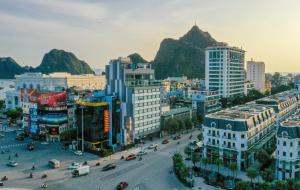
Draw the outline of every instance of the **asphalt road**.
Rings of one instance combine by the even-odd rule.
[[[170,143],[163,145],[161,143],[162,139],[153,141],[159,144],[159,148],[156,152],[146,149],[148,155],[144,155],[142,161],[135,160],[129,161],[119,159],[122,155],[126,156],[132,153],[138,152],[141,148],[135,148],[122,152],[117,153],[109,157],[98,159],[100,157],[87,153],[82,156],[77,156],[68,150],[63,150],[60,144],[55,144],[43,145],[39,143],[36,144],[36,150],[31,152],[26,150],[26,146],[17,144],[25,144],[28,142],[18,142],[14,140],[15,133],[5,133],[5,137],[0,139],[0,150],[6,150],[8,146],[11,152],[0,154],[0,177],[5,175],[10,179],[4,183],[6,188],[16,188],[39,189],[42,183],[47,183],[50,190],[80,190],[84,189],[93,190],[109,190],[116,189],[117,184],[121,181],[127,181],[130,186],[126,189],[133,190],[183,190],[188,189],[180,183],[174,175],[169,172],[172,168],[172,162],[171,157],[175,151],[182,150],[184,146],[188,141],[189,134],[183,135],[179,146],[176,141],[170,140]],[[83,162],[87,160],[91,168],[90,175],[72,178],[71,173],[67,168],[72,162]],[[47,165],[47,161],[54,158],[62,161],[62,167],[58,169],[50,169]],[[112,162],[117,165],[116,169],[105,172],[101,170],[104,165]],[[19,162],[19,166],[12,168],[7,166],[9,154],[15,160]],[[38,167],[34,172],[35,176],[32,180],[29,176],[33,163]],[[47,173],[48,178],[41,179],[42,174]],[[95,166],[95,163],[100,160],[101,166]],[[14,155],[17,151],[19,155],[18,159]],[[152,142],[147,142],[146,147]],[[195,135],[200,132],[194,132]]]

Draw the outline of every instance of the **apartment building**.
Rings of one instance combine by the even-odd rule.
[[[206,89],[211,90],[217,90],[221,96],[226,98],[233,97],[244,94],[245,72],[244,65],[245,67],[245,51],[241,49],[234,47],[226,46],[220,45],[222,46],[215,46],[207,47],[205,53],[205,83]]]
[[[252,61],[247,61],[247,80],[253,82],[254,86],[255,89],[261,91],[259,92],[264,92],[265,90],[265,66],[264,62],[260,62],[251,60]]]
[[[276,160],[276,175],[277,179],[282,180],[293,178],[300,180],[300,115],[293,115],[285,121],[281,123],[278,129],[276,137],[277,137]]]

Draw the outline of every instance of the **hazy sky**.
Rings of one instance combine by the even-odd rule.
[[[260,61],[265,61],[267,72],[279,71],[284,72],[300,72],[300,0],[294,0],[109,0],[105,1],[95,0],[0,0],[0,57],[11,56],[21,65],[37,66],[41,61],[43,54],[54,48],[74,52],[78,58],[86,61],[94,68],[102,68],[110,59],[136,52],[140,53],[143,57],[149,60],[153,59],[159,47],[161,40],[167,37],[178,38],[188,31],[196,21],[198,26],[203,30],[208,31],[216,40],[227,42],[233,46],[244,47],[247,59],[253,58]]]

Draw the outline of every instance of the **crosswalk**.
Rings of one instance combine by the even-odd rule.
[[[25,146],[29,143],[18,143],[14,144],[4,145],[0,146],[0,149],[6,149],[20,147]],[[32,143],[35,144],[35,142]]]

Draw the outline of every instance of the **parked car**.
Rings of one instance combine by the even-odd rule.
[[[117,186],[117,190],[124,190],[127,186],[128,188],[128,183],[124,181],[121,181]]]
[[[137,156],[141,156],[146,154],[148,153],[144,150],[142,150],[138,152],[137,155]]]
[[[78,156],[82,156],[83,154],[83,152],[78,150],[79,151],[74,151],[74,154]]]
[[[113,163],[109,163],[111,164],[108,164],[102,168],[102,171],[108,171],[109,170],[117,168],[115,167],[117,166]]]
[[[128,161],[136,159],[136,155],[134,154],[129,154],[131,155],[127,156],[125,160]]]
[[[8,162],[7,166],[14,167],[18,166],[18,163],[15,161],[9,161],[9,164]]]
[[[181,136],[179,135],[175,136],[174,135],[173,140],[175,140],[181,139]]]
[[[162,144],[166,144],[169,143],[169,140],[166,139],[162,141]]]
[[[76,169],[80,167],[82,165],[79,163],[74,162],[67,168],[70,169]]]
[[[149,149],[151,149],[158,148],[158,144],[150,144],[148,148]]]

